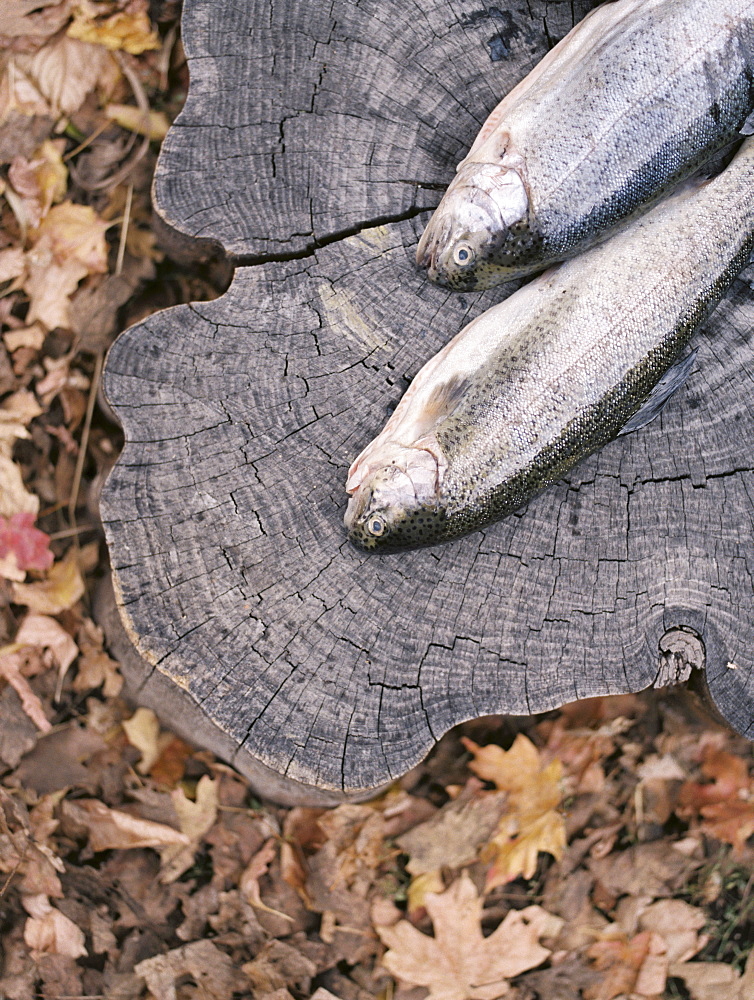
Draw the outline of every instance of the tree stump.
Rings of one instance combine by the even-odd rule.
[[[124,333],[110,351],[104,388],[128,442],[101,498],[117,606],[106,618],[108,632],[139,700],[156,707],[166,721],[234,763],[267,795],[284,802],[325,802],[374,790],[414,766],[450,726],[486,714],[540,712],[583,697],[635,691],[687,675],[689,665],[704,667],[711,697],[729,723],[747,735],[752,727],[754,588],[751,351],[754,293],[741,278],[694,341],[700,352],[688,383],[652,425],[613,442],[507,520],[453,543],[391,556],[364,555],[345,541],[345,479],[350,461],[378,431],[417,370],[470,319],[512,291],[512,286],[462,296],[428,284],[413,264],[414,249],[429,214],[490,109],[593,4],[523,1],[505,9],[457,0],[348,0],[220,4],[213,0],[186,0],[184,35],[192,79],[187,105],[166,140],[155,184],[158,211],[179,232],[222,246],[238,266],[230,289],[217,301],[170,308]]]

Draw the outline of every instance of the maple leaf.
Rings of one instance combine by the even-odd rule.
[[[556,936],[564,922],[536,905],[517,911],[511,910],[497,929],[485,939],[481,930],[482,902],[469,876],[465,872],[443,894],[427,893],[425,904],[433,923],[435,936],[429,937],[404,920],[391,927],[377,927],[378,933],[389,949],[381,962],[392,974],[409,984],[427,987],[433,1000],[495,1000],[508,992],[508,980],[542,963],[552,953],[538,942],[541,937]]]
[[[490,890],[520,875],[530,879],[535,873],[539,851],[545,851],[560,859],[566,844],[565,824],[561,815],[555,811],[561,800],[562,766],[556,759],[544,767],[538,750],[523,734],[519,734],[508,752],[495,745],[481,747],[465,737],[463,743],[476,757],[468,766],[482,779],[494,782],[499,789],[509,793],[509,805],[483,855],[484,860],[494,859],[487,877],[486,889]]]

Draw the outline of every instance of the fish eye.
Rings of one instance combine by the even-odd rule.
[[[387,525],[384,519],[378,515],[371,515],[366,522],[366,528],[369,534],[375,537],[379,537],[385,533]]]
[[[476,255],[474,249],[469,243],[462,241],[455,246],[453,253],[453,260],[457,265],[462,267],[471,265],[474,261]]]

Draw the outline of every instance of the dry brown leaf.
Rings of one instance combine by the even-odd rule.
[[[31,159],[15,157],[9,169],[8,178],[19,198],[9,200],[22,232],[36,228],[47,214],[53,204],[59,202],[64,198],[66,191],[68,172],[62,158],[65,147],[65,140],[46,140],[35,152]]]
[[[25,269],[25,256],[23,250],[20,248],[9,247],[0,251],[0,282],[5,282],[22,275]],[[8,350],[13,350],[9,346]]]
[[[557,759],[543,765],[539,751],[523,734],[519,734],[508,752],[495,745],[481,747],[464,737],[464,745],[476,758],[468,765],[480,778],[494,782],[499,789],[509,793],[509,804],[482,857],[493,862],[487,876],[486,890],[490,890],[520,875],[530,879],[535,873],[539,851],[548,852],[558,859],[562,856],[566,843],[565,822],[556,810],[561,800],[562,767]]]
[[[63,814],[66,819],[87,830],[91,849],[96,852],[104,850],[140,848],[164,848],[168,846],[181,848],[189,843],[189,838],[184,834],[164,824],[142,819],[119,810],[112,809],[96,799],[65,800],[62,807]]]
[[[161,45],[159,35],[152,28],[145,10],[130,12],[118,12],[103,20],[92,20],[80,6],[74,14],[74,19],[67,32],[69,37],[104,46],[112,50],[123,50],[135,56],[145,51],[159,49]]]
[[[664,991],[667,972],[667,962],[663,961],[658,969],[655,957],[662,956],[664,949],[662,938],[649,932],[641,932],[629,940],[623,935],[598,941],[587,950],[588,957],[593,960],[596,969],[607,972],[605,976],[599,983],[587,988],[584,994],[586,1000],[610,1000],[634,992],[638,993],[639,979],[643,972],[647,985],[655,991],[651,994],[639,994],[643,996],[653,996]],[[660,990],[654,989],[659,982]]]
[[[158,1000],[176,1000],[176,980],[189,975],[198,986],[198,995],[207,1000],[229,1000],[235,991],[242,991],[246,985],[244,978],[236,969],[231,958],[209,940],[201,940],[139,963],[133,968],[138,976],[143,977],[152,996]]]
[[[458,798],[449,802],[428,820],[417,825],[397,839],[397,843],[410,858],[406,866],[409,873],[415,876],[439,870],[442,866],[458,869],[474,861],[481,846],[489,841],[504,814],[508,798],[507,793],[482,791],[480,782],[472,778],[471,783]]]
[[[29,348],[35,351],[41,350],[45,337],[45,331],[41,324],[36,323],[26,327],[21,327],[7,332],[3,334],[3,340],[8,351],[12,353],[20,348]],[[2,255],[0,252],[0,260]]]
[[[260,892],[259,880],[267,871],[277,852],[277,845],[274,838],[269,838],[252,858],[240,877],[239,882],[239,890],[242,898],[248,903],[256,908],[275,914],[292,923],[293,919],[281,911],[270,907],[263,903]]]
[[[77,563],[75,551],[71,549],[62,560],[55,564],[49,572],[46,580],[29,584],[13,583],[13,602],[29,607],[30,611],[45,615],[54,615],[70,608],[82,597],[85,591],[85,586]]]
[[[707,918],[702,910],[678,899],[667,899],[653,903],[642,912],[639,918],[639,929],[661,935],[666,944],[667,962],[678,962],[687,961],[700,951],[708,941],[707,936],[700,936],[699,932],[705,925]]]
[[[169,742],[171,738],[170,734],[163,734],[163,738],[160,742],[160,725],[156,715],[149,709],[142,707],[137,709],[131,718],[123,721],[122,726],[130,744],[140,751],[141,759],[137,766],[137,770],[142,774],[147,774],[161,753],[161,749],[165,742],[165,737]]]
[[[180,787],[173,790],[171,794],[182,832],[187,838],[186,846],[169,846],[162,853],[162,866],[160,880],[165,884],[171,884],[192,865],[201,840],[216,821],[218,802],[218,782],[204,775],[197,784],[195,801],[190,800]]]
[[[4,0],[0,12],[0,36],[11,38],[28,37],[37,42],[42,41],[58,31],[65,23],[70,15],[70,0]]]
[[[24,485],[21,470],[11,459],[0,452],[0,515],[8,518],[19,512],[27,512],[36,517],[39,510],[39,497],[27,491]]]
[[[49,112],[55,115],[63,114],[70,115],[77,111],[91,90],[99,84],[106,87],[111,84],[118,72],[111,55],[104,47],[76,39],[63,33],[33,54],[19,54],[15,56],[15,71],[24,75],[47,103]],[[40,110],[36,109],[33,113],[39,114]]]
[[[119,671],[119,664],[103,650],[104,636],[103,630],[89,619],[85,619],[79,632],[78,639],[81,651],[77,673],[73,681],[73,688],[77,691],[85,691],[102,686],[102,692],[105,698],[113,698],[119,694],[123,685],[123,678]]]
[[[717,962],[675,963],[669,967],[669,975],[683,980],[693,1000],[742,1000],[739,988],[740,976],[732,966]]]
[[[426,895],[426,905],[434,926],[434,938],[423,934],[407,921],[401,921],[393,927],[380,927],[377,932],[390,949],[381,961],[385,968],[405,983],[427,987],[433,1000],[495,1000],[509,992],[508,980],[542,963],[551,953],[539,943],[539,938],[556,936],[564,922],[535,905],[519,911],[510,910],[503,923],[486,939],[481,932],[482,902],[469,876],[464,872],[445,893]]]
[[[16,692],[21,700],[22,708],[26,715],[31,719],[41,732],[48,732],[51,728],[51,724],[47,719],[41,702],[29,685],[22,673],[23,659],[20,652],[21,648],[18,643],[0,648],[0,679],[6,680]]]
[[[33,958],[38,961],[44,954],[65,955],[75,959],[87,955],[84,933],[71,920],[58,910],[53,908],[45,895],[39,894],[22,897],[23,904],[29,915],[24,928],[24,939],[31,952]]]
[[[26,323],[38,320],[50,329],[60,326],[69,326],[69,300],[81,280],[89,274],[107,272],[107,246],[104,235],[109,224],[98,218],[91,206],[76,205],[68,201],[52,207],[35,233],[35,242],[27,256],[28,273],[22,286],[31,299]]]

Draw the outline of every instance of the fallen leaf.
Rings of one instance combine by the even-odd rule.
[[[707,936],[700,936],[699,931],[705,926],[707,918],[703,911],[679,899],[666,899],[653,903],[642,912],[639,918],[639,929],[659,934],[665,940],[668,962],[687,961],[700,951],[707,941]]]
[[[8,577],[19,581],[24,579],[26,571],[31,569],[42,571],[49,569],[55,558],[49,547],[50,540],[48,535],[34,527],[34,516],[29,512],[19,512],[6,519],[0,515],[0,561],[8,560],[8,565],[12,564],[21,573],[20,577]],[[0,562],[0,575],[9,575],[4,573]]]
[[[63,816],[69,821],[87,830],[90,848],[95,852],[114,849],[182,847],[189,843],[189,837],[167,825],[143,819],[120,810],[112,809],[96,799],[65,800],[61,808]]]
[[[61,912],[53,907],[44,894],[23,897],[22,902],[29,915],[24,928],[24,939],[31,952],[33,958],[38,961],[43,954],[66,955],[74,959],[87,955],[84,933],[67,917]]]
[[[63,26],[70,16],[70,0],[8,0],[4,0],[0,13],[0,35],[10,38],[29,37],[39,42],[53,35]]]
[[[653,996],[664,993],[668,962],[662,961],[658,970],[654,957],[664,952],[664,944],[661,938],[648,932],[641,932],[629,940],[623,937],[598,941],[587,950],[586,954],[594,963],[596,969],[607,972],[605,976],[597,985],[587,987],[584,993],[585,1000],[610,1000],[634,992],[642,996]],[[653,994],[639,993],[639,979],[643,975]]]
[[[43,345],[45,337],[45,332],[41,324],[36,323],[29,326],[23,327],[3,333],[3,340],[8,351],[12,353],[20,348],[29,348],[36,351],[40,350]]]
[[[73,681],[74,691],[85,691],[100,687],[105,698],[113,698],[119,694],[123,685],[123,678],[119,671],[119,664],[103,650],[104,637],[103,630],[89,619],[85,619],[77,637],[81,652],[77,673]]]
[[[21,700],[22,709],[38,728],[41,732],[48,732],[52,727],[46,716],[41,702],[22,673],[23,659],[19,651],[21,647],[17,644],[0,648],[0,678],[6,680],[14,689]]]
[[[15,63],[14,70],[24,75],[47,103],[47,110],[54,115],[72,115],[78,110],[88,94],[98,83],[104,86],[111,84],[118,71],[109,52],[104,47],[76,39],[63,33],[33,54],[17,54],[14,58]],[[36,109],[33,113],[39,114],[40,110]]]
[[[0,515],[9,518],[20,512],[26,512],[36,518],[39,508],[39,497],[26,490],[20,468],[7,456],[0,453]],[[2,429],[0,425],[0,438],[2,434]]]
[[[15,603],[27,606],[31,611],[41,614],[54,615],[70,608],[82,597],[85,591],[85,585],[77,564],[75,551],[71,548],[62,561],[55,564],[49,572],[46,580],[30,584],[14,583],[12,600]]]
[[[81,280],[91,273],[104,273],[107,269],[107,246],[104,235],[109,224],[98,218],[91,206],[77,205],[67,201],[52,207],[34,234],[35,241],[27,256],[27,274],[22,286],[30,298],[30,307],[25,321],[30,324],[39,319],[49,330],[59,326],[69,327],[69,300]]]
[[[135,56],[145,51],[159,49],[161,45],[159,35],[152,28],[146,12],[142,10],[131,13],[124,11],[118,12],[103,20],[92,20],[78,8],[74,14],[74,19],[67,32],[69,37],[100,45],[112,50],[123,50]]]
[[[164,139],[170,126],[170,122],[164,112],[149,110],[145,112],[133,105],[108,104],[105,109],[105,114],[123,128],[141,135],[148,135],[151,140],[158,142]]]
[[[520,875],[530,879],[535,873],[539,851],[549,852],[557,861],[567,845],[564,819],[556,810],[561,800],[562,767],[557,759],[543,765],[539,751],[523,734],[519,734],[508,752],[495,745],[481,747],[465,737],[462,742],[475,758],[468,766],[482,779],[494,782],[498,789],[509,792],[509,804],[482,856],[484,860],[493,860],[485,882],[488,891]]]
[[[160,725],[156,715],[149,709],[142,707],[137,709],[131,718],[123,721],[122,726],[130,744],[140,751],[141,759],[137,766],[137,770],[142,774],[147,774],[160,754]],[[166,734],[169,740],[171,735]]]
[[[78,654],[78,647],[71,637],[56,620],[48,616],[36,614],[29,614],[23,621],[16,635],[16,643],[20,646],[35,646],[50,650],[59,669],[60,676],[63,677]]]
[[[389,949],[381,962],[386,969],[407,984],[427,987],[433,1000],[495,1000],[509,992],[508,980],[542,963],[551,953],[539,943],[539,938],[556,936],[564,922],[537,906],[510,911],[497,929],[485,939],[481,930],[482,902],[469,876],[465,872],[443,894],[427,894],[426,906],[434,927],[434,938],[423,934],[405,919],[392,927],[380,927],[377,932]]]
[[[742,1000],[738,987],[740,983],[740,975],[729,965],[717,962],[673,963],[669,968],[669,976],[682,979],[689,991],[692,1000]]]
[[[276,998],[276,991],[284,991],[283,995],[288,992],[286,987],[291,986],[302,996],[310,996],[311,978],[317,974],[317,966],[313,961],[289,943],[279,940],[273,940],[266,943],[252,961],[243,965],[242,970],[246,975],[252,986],[252,996],[263,998]]]
[[[10,202],[23,233],[37,227],[49,211],[53,203],[61,201],[66,193],[68,171],[61,157],[65,147],[65,140],[46,140],[33,155],[31,159],[18,156],[14,158],[8,172],[8,179],[21,199]]]
[[[178,816],[181,830],[188,840],[185,846],[169,846],[162,853],[162,867],[160,879],[164,884],[171,884],[192,865],[202,837],[207,833],[216,821],[218,804],[217,791],[217,781],[213,781],[209,776],[203,775],[197,784],[195,801],[191,801],[180,787],[171,792],[174,807]]]
[[[148,989],[156,1000],[176,1000],[175,980],[189,975],[197,985],[198,995],[206,1000],[228,1000],[234,992],[243,990],[246,985],[244,978],[236,969],[233,960],[211,941],[206,939],[197,941],[182,947],[140,962],[134,968],[135,973],[144,979]]]
[[[591,857],[588,861],[588,867],[598,880],[615,896],[632,895],[653,898],[670,896],[684,884],[689,875],[700,863],[676,850],[668,841],[662,840],[632,846],[622,851],[617,851],[600,858]]]
[[[25,269],[25,256],[22,249],[10,247],[0,251],[0,284],[22,275]]]
[[[442,867],[459,868],[474,861],[481,846],[489,841],[504,814],[509,796],[503,792],[491,792],[482,790],[480,782],[470,779],[474,783],[457,798],[448,802],[426,822],[417,825],[397,839],[397,843],[410,858],[406,866],[409,873],[415,876],[436,871]]]

